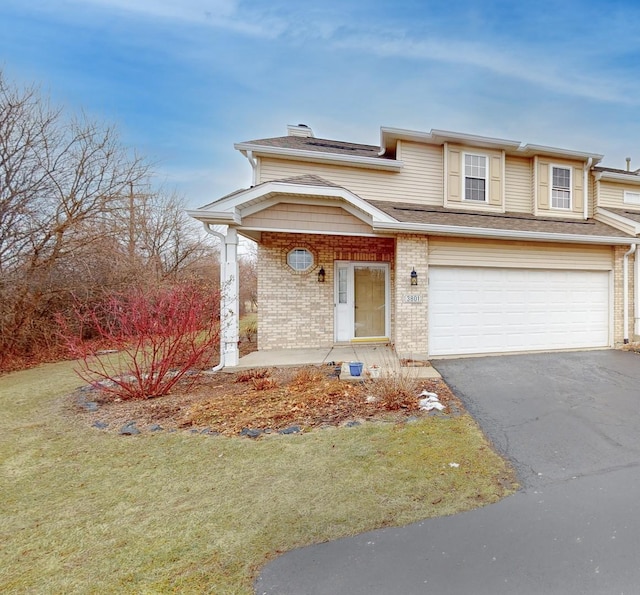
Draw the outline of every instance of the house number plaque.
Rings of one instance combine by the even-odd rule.
[[[404,302],[407,303],[421,303],[422,301],[422,294],[407,294],[405,295],[404,296]]]

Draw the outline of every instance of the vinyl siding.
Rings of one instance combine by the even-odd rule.
[[[627,190],[633,192],[640,192],[640,188],[637,186],[628,186],[624,184],[619,184],[614,182],[602,181],[600,183],[599,206],[606,208],[622,208],[637,211],[635,210],[640,210],[640,205],[624,203],[624,191]]]
[[[243,228],[269,230],[314,231],[337,233],[360,234],[371,234],[371,227],[338,207],[315,205],[308,205],[288,203],[280,203],[256,213],[243,218],[242,222]]]
[[[387,172],[370,169],[272,158],[260,158],[259,183],[274,180],[280,180],[305,174],[314,174],[349,190],[362,198],[371,200],[406,201],[432,205],[443,205],[443,160],[441,147],[407,142],[399,142],[399,157],[405,165],[400,172]]]
[[[533,213],[533,202],[532,187],[533,183],[532,168],[532,160],[528,158],[507,156],[505,166],[505,171],[506,203],[505,210],[509,212]]]
[[[613,270],[613,252],[611,247],[603,246],[575,245],[547,243],[517,242],[486,240],[464,240],[453,238],[442,238],[430,237],[429,242],[429,265],[459,266],[554,269]]]

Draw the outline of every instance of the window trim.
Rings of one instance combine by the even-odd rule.
[[[573,208],[573,175],[572,166],[568,165],[555,164],[551,163],[549,166],[549,208],[554,210],[565,211],[571,211]],[[567,170],[569,173],[569,184],[568,188],[562,187],[555,187],[553,183],[554,177],[554,169],[558,169]],[[569,193],[568,199],[570,204],[566,207],[558,206],[554,206],[554,198],[553,194],[554,190],[568,191]]]
[[[462,200],[472,204],[488,204],[489,200],[489,175],[490,159],[489,155],[482,153],[462,152]],[[466,160],[466,156],[475,157],[480,157],[484,158],[485,162],[484,168],[485,172],[484,178],[482,178],[475,176],[468,176],[466,168],[467,167]],[[485,185],[484,186],[484,200],[479,200],[467,197],[467,189],[466,182],[467,178],[476,179],[484,179]]]
[[[307,247],[302,245],[298,245],[289,249],[286,253],[285,261],[290,270],[297,274],[303,274],[308,273],[314,268],[316,259],[315,255],[313,251]],[[296,251],[303,251],[309,254],[310,258],[310,264],[303,269],[298,269],[291,265],[289,258],[291,254]]]

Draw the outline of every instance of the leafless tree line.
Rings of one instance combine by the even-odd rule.
[[[9,83],[0,70],[0,367],[9,358],[27,358],[54,349],[57,345],[55,313],[71,309],[73,301],[92,302],[107,292],[176,281],[187,276],[217,283],[217,251],[211,240],[186,216],[182,199],[174,193],[154,188],[152,172],[147,162],[122,144],[115,129],[92,121],[85,116],[70,116],[50,103],[35,87],[24,88]]]

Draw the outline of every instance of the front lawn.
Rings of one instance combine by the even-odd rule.
[[[108,593],[135,592],[251,593],[256,572],[271,557],[298,546],[333,539],[384,526],[405,524],[428,517],[457,512],[496,501],[514,490],[512,469],[492,450],[470,416],[426,417],[410,423],[369,422],[359,426],[322,429],[296,435],[271,435],[256,440],[194,434],[186,430],[125,436],[91,427],[83,416],[68,416],[69,397],[61,398],[80,384],[67,362],[0,376],[0,485],[2,513],[0,517],[0,591],[5,592],[66,593],[75,592]]]

